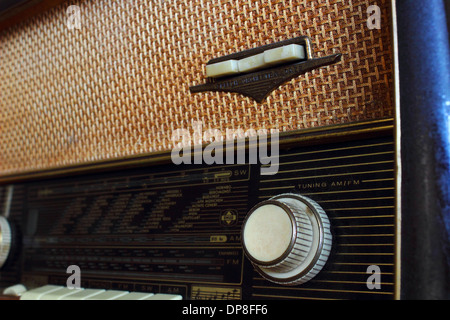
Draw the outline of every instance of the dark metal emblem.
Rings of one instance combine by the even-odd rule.
[[[190,92],[195,93],[209,91],[215,91],[239,93],[252,98],[259,103],[260,103],[274,90],[284,83],[313,69],[329,65],[340,61],[342,55],[340,53],[318,58],[314,58],[311,47],[311,43],[309,37],[299,37],[247,50],[210,60],[207,64],[207,74],[208,72],[208,66],[213,67],[225,64],[227,69],[221,75],[219,71],[215,76],[208,76],[207,83],[190,87]],[[289,56],[284,61],[282,50],[296,49],[299,48],[304,52],[303,56],[299,55],[295,56]],[[247,71],[240,67],[243,63],[249,61],[257,66],[255,68]],[[266,57],[275,59],[279,59],[273,63],[267,63]]]

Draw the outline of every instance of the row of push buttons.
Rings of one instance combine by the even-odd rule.
[[[180,295],[146,293],[142,292],[134,292],[114,290],[94,289],[72,289],[62,286],[50,285],[47,285],[24,292],[21,296],[20,300],[182,300],[182,296]]]

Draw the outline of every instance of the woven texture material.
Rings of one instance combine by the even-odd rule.
[[[366,23],[368,1],[357,0],[221,1],[191,0],[120,1],[100,0],[96,1],[71,1],[69,5],[78,5],[81,13],[81,29],[69,29],[66,3],[3,31],[0,36],[0,175],[39,170],[170,149],[172,132],[178,128],[191,129],[193,121],[202,121],[205,128],[229,129],[274,128],[284,131],[389,117],[393,116],[392,63],[390,24],[390,1],[377,1],[382,16],[381,29],[369,30]],[[315,56],[343,53],[342,62],[312,71],[285,84],[270,94],[266,101],[260,104],[238,94],[214,92],[191,94],[188,87],[205,82],[205,65],[210,59],[266,44],[304,35],[310,36]]]

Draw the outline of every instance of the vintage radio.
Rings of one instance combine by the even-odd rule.
[[[448,49],[443,2],[401,4],[385,0],[245,1],[75,1],[23,1],[12,5],[6,0],[2,7],[0,39],[0,138],[1,268],[0,287],[22,299],[352,299],[448,298],[448,157],[447,118],[443,117],[448,107]]]

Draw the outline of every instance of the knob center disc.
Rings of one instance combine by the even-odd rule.
[[[293,234],[293,226],[290,218],[283,208],[272,204],[269,204],[256,209],[247,221],[244,234],[244,241],[246,244],[247,253],[260,262],[267,263],[275,260],[284,255],[291,245]]]

